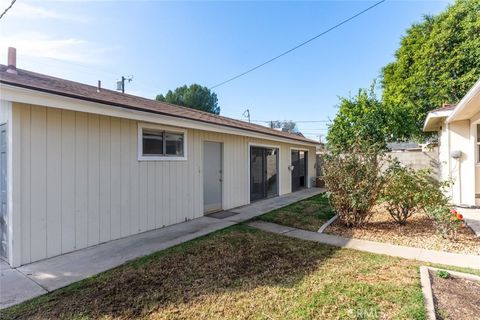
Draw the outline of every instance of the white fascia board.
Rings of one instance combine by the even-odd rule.
[[[435,111],[429,112],[426,119],[424,123],[423,130],[425,132],[437,131],[438,129],[435,125],[435,123],[440,121],[441,119],[439,118],[447,118],[452,112],[452,110],[438,110],[440,111]]]
[[[74,111],[124,118],[140,121],[193,129],[222,133],[256,138],[298,145],[316,146],[316,143],[311,143],[254,132],[253,131],[234,128],[188,119],[142,111],[133,110],[125,108],[73,98],[63,96],[19,87],[0,83],[1,96],[1,100],[49,107]]]
[[[468,109],[473,107],[475,106],[471,105],[472,101],[476,96],[480,96],[480,78],[467,93],[461,100],[453,111],[451,115],[447,118],[447,123],[449,123],[458,120],[465,120],[461,118],[462,113]]]

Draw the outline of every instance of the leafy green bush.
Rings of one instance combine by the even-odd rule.
[[[394,220],[401,225],[405,224],[408,218],[418,211],[423,210],[429,205],[433,205],[439,202],[443,203],[444,198],[441,192],[439,183],[432,178],[430,170],[425,169],[421,170],[415,170],[401,165],[399,161],[394,159],[385,173],[385,183],[381,197],[385,204],[387,210]]]
[[[354,144],[350,150],[342,154],[333,154],[325,156],[324,167],[324,178],[327,189],[330,193],[330,202],[335,211],[338,215],[340,221],[349,227],[361,225],[365,223],[372,214],[372,207],[376,204],[382,189],[384,182],[384,177],[381,171],[383,160],[383,154],[374,146],[371,147],[364,144]]]

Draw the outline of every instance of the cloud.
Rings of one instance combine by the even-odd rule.
[[[100,64],[105,61],[106,54],[110,51],[110,49],[99,46],[91,42],[82,39],[74,38],[53,38],[39,32],[28,32],[12,35],[2,35],[2,41],[0,45],[0,52],[6,52],[8,46],[17,47],[17,55],[22,56],[43,58],[47,58],[90,65],[95,64]]]

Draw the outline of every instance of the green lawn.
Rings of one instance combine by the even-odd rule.
[[[287,226],[289,226],[311,231],[316,231],[329,219],[334,216],[334,213],[330,206],[326,193],[320,194],[290,205],[270,212],[258,217],[259,220],[276,223]]]
[[[126,264],[120,267],[1,312],[0,319],[46,318],[87,319],[137,318],[147,319],[426,319],[418,271],[419,263],[403,259],[338,248],[264,232],[243,225],[239,225]]]

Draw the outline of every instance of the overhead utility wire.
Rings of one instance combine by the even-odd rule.
[[[272,121],[292,121],[296,123],[326,123],[331,122],[328,120],[274,120]],[[266,122],[270,123],[272,120],[255,120],[251,120],[251,122]]]
[[[216,88],[241,77],[267,64],[272,62],[289,53],[303,46],[324,35],[337,28],[350,21],[372,9],[377,6],[386,1],[387,0],[382,0],[369,7],[346,19],[315,36],[286,51],[258,65],[244,72],[224,81],[214,85],[209,88],[210,89]]]
[[[10,4],[4,11],[0,16],[0,19],[3,18],[4,15],[11,9],[14,4],[15,4],[16,0],[12,0]]]

